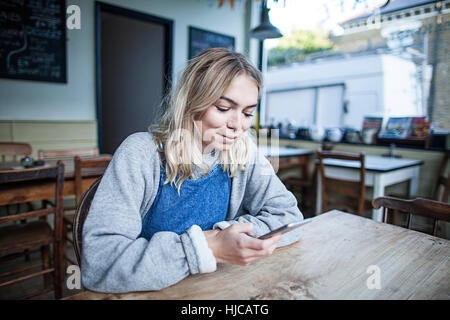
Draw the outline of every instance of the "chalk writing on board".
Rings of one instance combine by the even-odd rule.
[[[0,77],[5,78],[60,82],[66,83],[66,41],[65,18],[65,0],[1,0],[0,5]]]

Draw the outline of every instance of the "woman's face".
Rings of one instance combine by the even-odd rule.
[[[208,153],[214,150],[222,151],[230,149],[237,138],[250,128],[258,101],[258,89],[254,80],[246,74],[242,74],[235,77],[219,99],[207,109],[201,118],[202,138],[203,153]]]

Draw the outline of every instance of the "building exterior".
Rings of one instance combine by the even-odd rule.
[[[285,125],[290,122],[295,126],[306,127],[312,125],[326,128],[352,128],[361,130],[364,118],[369,116],[381,117],[423,115],[423,111],[421,107],[421,84],[418,75],[418,66],[411,60],[377,50],[363,52],[342,54],[288,65],[270,68],[267,73],[266,86],[267,93],[264,108],[264,115],[265,123],[281,124]]]
[[[418,66],[425,66],[430,65],[432,70],[426,102],[427,116],[431,119],[436,130],[450,131],[450,112],[449,75],[450,57],[449,53],[450,31],[450,1],[410,0],[391,0],[387,6],[375,12],[357,17],[341,23],[343,30],[342,34],[330,36],[335,45],[337,50],[348,53],[381,48],[390,49],[393,53],[401,55],[409,54]],[[429,75],[423,74],[424,79]]]

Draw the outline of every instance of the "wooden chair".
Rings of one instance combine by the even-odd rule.
[[[32,149],[31,145],[27,143],[9,142],[0,142],[0,150],[1,162],[3,163],[9,160],[15,161],[19,161],[22,157],[30,156],[32,153]],[[12,159],[7,159],[10,157]]]
[[[65,161],[70,160],[70,161],[74,160],[75,156],[99,156],[99,151],[97,147],[93,147],[91,148],[68,149],[48,150],[44,150],[42,149],[38,151],[38,156],[39,160],[61,160]],[[64,207],[65,211],[71,210],[74,211],[76,208],[76,204]],[[45,207],[47,204],[54,205],[48,201],[44,201],[43,204]]]
[[[438,175],[434,189],[433,196],[433,200],[444,202],[449,202],[450,182],[450,173],[447,172],[447,168],[449,163],[450,157],[450,151],[447,150],[439,169]],[[440,197],[440,193],[442,196]],[[441,190],[442,187],[442,192]]]
[[[289,177],[282,180],[287,189],[298,196],[301,200],[299,202],[302,213],[307,217],[311,217],[315,215],[316,208],[315,204],[316,194],[316,187],[318,166],[316,164],[311,175],[308,171],[309,165],[308,163],[305,167],[301,168],[303,173],[301,178],[295,177]],[[335,147],[335,144],[328,142],[323,142],[321,146],[321,150],[330,151]]]
[[[7,224],[0,227],[0,261],[12,260],[40,248],[42,259],[42,263],[29,265],[1,274],[0,278],[16,276],[11,279],[1,282],[0,286],[4,286],[39,276],[44,275],[44,289],[30,294],[22,298],[30,298],[54,290],[56,299],[60,299],[62,295],[62,282],[63,278],[61,245],[63,209],[62,205],[64,176],[64,165],[61,161],[54,167],[46,167],[18,170],[5,170],[0,173],[0,186],[7,187],[13,184],[27,186],[27,183],[33,183],[48,182],[51,178],[55,183],[55,207],[29,211],[12,215],[0,217],[0,224]],[[54,215],[53,229],[46,219],[50,214]],[[53,273],[53,288],[49,287],[49,273]],[[53,246],[53,258],[51,264],[49,259],[50,246]],[[37,268],[42,268],[42,270],[20,276],[23,272],[28,272]],[[25,198],[19,198],[13,203],[21,203],[29,200]],[[24,224],[18,224],[14,222],[26,219],[29,221]],[[35,222],[29,219],[39,217]]]
[[[442,161],[439,168],[438,173],[435,184],[433,188],[431,199],[438,201],[447,202],[449,201],[450,185],[450,174],[447,170],[450,158],[450,151],[446,151],[446,152]],[[409,195],[400,194],[394,193],[390,193],[389,195],[390,197],[406,199],[414,199]]]
[[[383,213],[383,222],[387,223],[389,209],[408,213],[407,228],[411,230],[412,224],[412,215],[420,215],[426,217],[430,217],[434,219],[433,229],[432,232],[433,236],[437,236],[438,223],[439,219],[450,223],[450,204],[443,202],[420,198],[409,200],[386,196],[384,197],[379,197],[373,200],[372,204],[375,209],[384,208]]]
[[[339,195],[339,199],[333,203],[333,208],[339,209],[349,212],[355,212],[362,217],[363,211],[371,206],[369,201],[365,200],[365,194],[366,190],[365,181],[365,153],[356,154],[330,151],[325,151],[319,150],[317,153],[318,164],[321,182],[322,204],[322,211],[325,212],[329,210],[329,193],[333,192]],[[325,175],[325,165],[323,161],[325,159],[330,159],[351,160],[360,162],[359,176],[359,180],[355,181],[332,178]]]
[[[439,201],[444,202],[449,202],[450,185],[450,174],[447,169],[448,167],[450,156],[450,151],[446,151],[446,153],[440,165],[435,185],[434,184],[431,200]],[[393,193],[388,194],[389,197],[404,199],[409,201],[415,198],[408,195]],[[393,225],[399,225],[399,214],[398,210],[393,210],[392,221]]]
[[[67,149],[53,150],[38,150],[38,156],[40,160],[59,159],[65,161],[67,160],[74,161],[75,175],[75,198],[73,202],[64,206],[63,229],[63,242],[62,246],[65,260],[72,264],[76,264],[67,254],[66,250],[67,248],[67,242],[74,243],[69,234],[72,228],[72,223],[77,204],[82,195],[83,189],[86,190],[86,186],[83,187],[82,178],[82,176],[85,176],[83,168],[88,168],[93,165],[95,169],[95,165],[97,165],[99,169],[103,166],[105,166],[104,170],[97,170],[93,173],[87,175],[92,176],[101,176],[106,168],[107,164],[104,164],[103,160],[94,161],[94,165],[87,162],[78,162],[78,170],[77,167],[77,156],[81,161],[82,157],[99,157],[99,151],[97,147],[92,148]],[[46,200],[43,203],[43,207],[50,205],[55,205]],[[110,161],[110,157],[100,159],[109,159],[108,162]]]
[[[89,159],[84,159],[77,156],[75,158],[75,197],[76,205],[79,205],[86,187],[83,183],[83,177],[89,176],[90,177],[102,177],[112,158],[111,156],[105,154],[105,156]],[[74,212],[64,213],[63,224],[63,233],[64,237],[63,248],[63,252],[66,253],[66,243],[69,242],[74,246],[73,223],[75,215]],[[72,261],[65,253],[65,259],[71,263],[76,265],[76,262]],[[68,235],[72,233],[72,238]]]
[[[99,177],[88,189],[84,194],[81,199],[77,208],[74,219],[73,224],[74,247],[78,264],[81,265],[82,236],[82,231],[84,223],[89,211],[91,204],[101,180]]]
[[[312,175],[305,174],[306,170],[302,170],[305,175],[300,178],[294,177],[289,177],[282,180],[283,183],[288,190],[295,194],[300,198],[299,203],[303,214],[308,216],[313,216],[315,212],[315,191],[317,172],[317,168],[314,168]]]

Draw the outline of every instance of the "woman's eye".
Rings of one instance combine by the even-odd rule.
[[[245,113],[243,114],[247,117],[252,117],[255,116],[251,113]]]
[[[216,106],[217,109],[222,112],[225,112],[229,110],[229,108],[222,107],[218,106]]]

